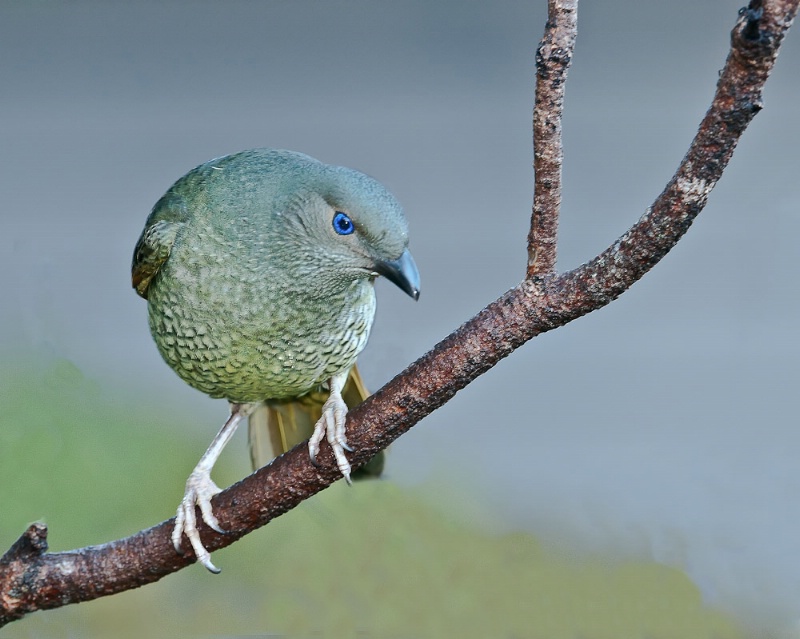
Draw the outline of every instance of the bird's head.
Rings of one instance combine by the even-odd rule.
[[[311,273],[326,285],[347,285],[356,280],[370,279],[383,275],[416,300],[419,296],[420,286],[419,272],[408,248],[408,226],[400,204],[384,186],[372,178],[355,170],[323,164],[305,156],[300,156],[291,195],[280,209],[280,215],[286,223],[287,239],[296,255],[303,262],[297,267]]]

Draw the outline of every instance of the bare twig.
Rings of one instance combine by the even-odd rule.
[[[558,221],[561,201],[561,171],[563,156],[561,123],[567,74],[571,63],[577,34],[577,0],[548,0],[548,18],[544,34],[536,53],[537,78],[533,114],[534,167],[535,177],[531,224],[528,239],[528,255],[527,278],[553,273],[556,265]]]
[[[685,158],[661,195],[630,230],[600,255],[570,273],[554,274],[555,238],[560,189],[560,165],[560,113],[564,79],[575,37],[575,1],[550,2],[550,19],[540,51],[539,84],[548,79],[553,93],[537,89],[537,120],[545,133],[535,139],[537,156],[536,191],[541,197],[534,210],[531,246],[538,259],[528,267],[529,276],[437,345],[348,416],[348,440],[356,451],[350,460],[356,468],[530,338],[604,306],[624,292],[667,253],[687,230],[723,172],[744,129],[761,107],[761,91],[774,64],[782,40],[797,11],[799,0],[753,0],[741,13],[732,33],[732,48],[718,82],[716,95]],[[89,600],[151,583],[196,561],[193,556],[175,554],[169,539],[173,519],[119,541],[63,553],[46,554],[46,528],[40,524],[33,525],[0,560],[0,626],[33,611]],[[320,469],[311,465],[305,447],[299,446],[215,497],[214,510],[228,535],[217,534],[201,524],[203,543],[210,551],[227,546],[340,479],[328,448],[319,455]],[[562,49],[558,54],[544,53],[554,47]]]

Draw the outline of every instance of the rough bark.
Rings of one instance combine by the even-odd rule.
[[[548,24],[537,54],[537,83],[534,128],[536,182],[526,279],[492,303],[423,356],[348,415],[348,439],[355,451],[350,460],[358,467],[530,338],[565,324],[614,300],[653,267],[678,241],[701,210],[727,164],[744,129],[761,107],[761,92],[777,56],[780,44],[796,13],[800,0],[753,0],[740,14],[732,33],[731,50],[717,85],[715,98],[679,168],[655,202],[625,234],[594,259],[567,273],[555,274],[555,246],[561,190],[561,114],[564,86],[576,36],[577,0],[550,0]],[[46,526],[34,523],[0,560],[0,626],[34,611],[85,601],[147,584],[195,562],[193,555],[176,555],[170,541],[172,519],[124,539],[67,552],[47,554]],[[320,467],[311,466],[305,446],[299,446],[215,497],[214,510],[227,534],[217,534],[200,523],[203,542],[210,551],[227,546],[341,478],[327,446],[319,456]]]
[[[536,51],[536,68],[537,74],[533,114],[534,168],[535,179],[531,223],[528,239],[528,259],[527,278],[554,272],[556,263],[558,222],[561,200],[561,170],[563,158],[562,133],[561,125],[567,72],[571,64],[577,33],[577,2],[548,0],[548,19],[543,37]]]

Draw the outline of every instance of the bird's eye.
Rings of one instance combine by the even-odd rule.
[[[354,233],[355,227],[350,218],[344,213],[338,210],[333,217],[333,227],[336,233],[342,235],[348,235]]]

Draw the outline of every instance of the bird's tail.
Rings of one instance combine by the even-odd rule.
[[[313,432],[316,422],[320,419],[322,406],[328,397],[328,391],[316,391],[291,401],[266,403],[258,407],[249,417],[249,441],[251,460],[254,469],[258,469],[274,458],[309,438]],[[353,366],[346,384],[341,395],[350,410],[364,401],[370,394],[366,388],[357,367]],[[375,478],[381,475],[384,465],[384,454],[382,450],[366,464],[353,472],[353,479]]]

